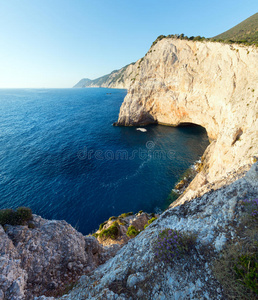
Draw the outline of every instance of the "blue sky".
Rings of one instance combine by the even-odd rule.
[[[93,79],[120,68],[144,56],[147,51],[157,36],[180,33],[190,36],[195,35],[211,37],[227,30],[258,11],[258,0],[252,0],[219,0],[215,1],[193,0],[176,1],[160,0],[156,1],[148,0],[60,0],[0,0],[0,88],[70,88],[82,78],[89,78]]]

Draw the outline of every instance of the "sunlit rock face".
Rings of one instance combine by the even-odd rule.
[[[216,181],[228,173],[253,162],[253,157],[257,156],[258,132],[258,68],[258,48],[209,42],[197,42],[175,39],[165,38],[152,47],[141,62],[135,76],[135,80],[130,86],[126,97],[121,107],[117,125],[123,125],[127,126],[154,123],[176,126],[182,123],[194,123],[205,127],[209,138],[213,141],[205,153],[205,167],[198,180],[203,184]]]

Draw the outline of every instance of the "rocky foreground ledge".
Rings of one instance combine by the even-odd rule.
[[[132,213],[125,213],[117,217],[112,217],[101,225],[99,230],[93,235],[84,236],[65,221],[49,220],[44,219],[37,215],[31,215],[34,217],[27,224],[14,226],[8,225],[0,226],[0,300],[7,299],[32,299],[37,296],[44,295],[59,296],[69,291],[81,276],[89,273],[115,255],[118,250],[127,242],[152,222],[159,215],[148,214],[141,211],[135,215]],[[128,227],[134,231],[128,231]]]
[[[50,221],[34,215],[35,228],[31,229],[25,226],[7,226],[4,230],[0,225],[0,236],[1,240],[0,249],[0,299],[57,299],[46,296],[52,291],[72,280],[76,282],[74,288],[60,299],[74,300],[91,299],[227,299],[221,286],[214,276],[212,269],[213,262],[226,244],[237,239],[243,211],[243,200],[257,198],[258,190],[258,162],[247,173],[243,171],[234,176],[239,179],[231,183],[232,179],[224,181],[224,186],[216,190],[211,190],[205,194],[181,205],[167,210],[161,216],[138,235],[121,248],[118,246],[104,247],[93,237],[82,235],[64,221]],[[197,237],[197,243],[191,254],[175,261],[173,265],[165,263],[155,258],[153,244],[160,231],[167,228],[193,232]]]
[[[90,236],[84,236],[65,221],[46,220],[37,215],[33,215],[33,229],[26,226],[15,226],[5,225],[4,229],[0,224],[0,299],[32,299],[36,296],[53,294],[63,290],[67,286],[79,279],[82,274],[87,274],[115,254],[118,249],[114,246],[106,248],[99,244],[95,238]]]

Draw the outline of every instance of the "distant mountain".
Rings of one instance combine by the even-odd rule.
[[[92,80],[87,78],[84,78],[80,80],[74,87],[75,88],[80,88],[85,87],[85,85],[89,84]]]
[[[87,79],[82,79],[73,87],[75,88],[96,87],[114,88],[118,88],[127,89],[129,86],[135,79],[137,67],[141,64],[142,60],[142,58],[135,63],[132,63],[118,70],[115,70],[108,74],[93,80]]]
[[[225,40],[240,41],[250,43],[258,43],[258,13],[256,13],[234,27],[225,32],[214,37],[216,40],[220,39]]]

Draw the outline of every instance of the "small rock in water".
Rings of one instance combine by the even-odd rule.
[[[143,132],[147,132],[148,131],[144,128],[137,128],[136,130]]]

